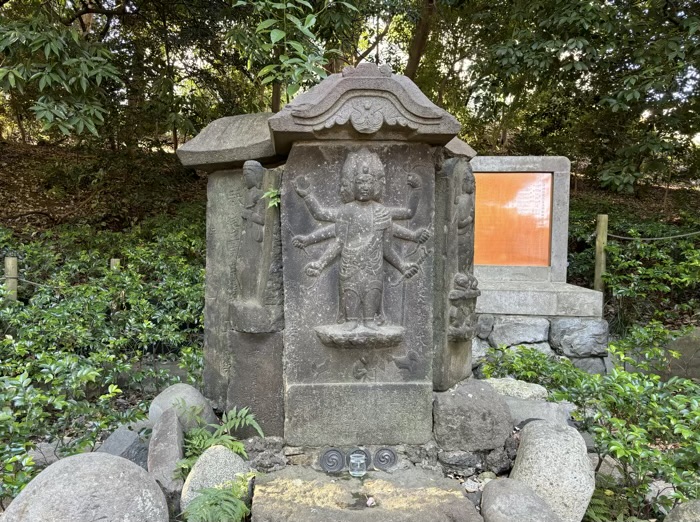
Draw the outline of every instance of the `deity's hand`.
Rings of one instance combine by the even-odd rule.
[[[431,235],[430,231],[427,229],[422,229],[417,232],[419,232],[417,236],[417,241],[420,245],[424,243],[430,239]]]
[[[297,235],[292,238],[292,244],[296,247],[302,249],[306,247],[307,245],[308,237],[304,235]]]
[[[309,195],[310,185],[307,179],[303,175],[294,182],[296,193],[303,198]]]
[[[414,173],[410,173],[408,176],[407,180],[407,184],[412,188],[420,188],[421,186],[421,181],[419,177],[419,176]]]
[[[409,279],[418,274],[419,270],[419,266],[416,264],[412,263],[404,266],[403,274],[406,279]]]
[[[305,273],[310,277],[317,277],[320,275],[321,269],[322,268],[320,263],[318,262],[311,262],[306,265],[305,269]]]

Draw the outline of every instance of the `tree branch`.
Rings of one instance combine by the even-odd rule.
[[[377,36],[373,44],[357,57],[354,65],[356,66],[374,50],[377,46],[384,38],[388,32],[391,23],[393,19],[393,15],[386,24],[384,29]]]
[[[63,25],[71,25],[76,20],[87,14],[100,14],[110,16],[131,16],[138,15],[138,10],[131,12],[126,10],[124,4],[122,6],[116,9],[106,9],[98,7],[86,7],[62,19]]]

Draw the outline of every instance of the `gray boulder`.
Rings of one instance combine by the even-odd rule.
[[[477,320],[476,335],[479,339],[486,340],[489,336],[493,328],[495,320],[493,315],[489,314],[480,314]]]
[[[692,500],[679,505],[672,510],[665,519],[665,522],[700,522],[700,500]]]
[[[137,432],[131,430],[125,427],[119,427],[106,439],[97,451],[125,458],[133,462],[143,468],[147,470],[148,447]]]
[[[572,357],[570,360],[575,367],[581,370],[591,374],[605,374],[607,370],[604,358],[600,357],[596,357],[576,358]]]
[[[506,439],[512,432],[513,422],[507,405],[503,397],[496,392],[491,385],[483,381],[475,380],[467,380],[444,392],[434,393],[434,433],[436,441],[443,450],[450,451],[462,450],[470,452],[502,448]]]
[[[43,470],[15,499],[6,511],[3,522],[82,522],[108,521],[131,522],[169,522],[168,509],[164,495],[156,482],[140,467],[126,459],[105,453],[85,453],[62,459]]]
[[[488,341],[481,339],[475,336],[472,340],[472,354],[471,365],[473,369],[480,365],[486,357],[487,352],[490,347]]]
[[[550,343],[552,347],[567,356],[581,358],[595,356],[603,356],[607,354],[608,332],[608,322],[602,319],[580,318],[556,318],[551,320]]]
[[[505,401],[513,419],[514,425],[518,425],[524,421],[530,419],[538,419],[547,421],[555,424],[568,425],[568,421],[570,417],[571,405],[567,403],[559,403],[549,402],[542,400],[529,400],[506,396]]]
[[[565,522],[581,522],[593,493],[595,486],[594,476],[587,453],[584,440],[575,428],[542,421],[535,421],[527,424],[522,431],[519,449],[510,477],[530,486],[552,509]]]
[[[190,385],[183,383],[178,383],[167,388],[160,393],[153,401],[149,409],[149,419],[155,423],[165,411],[171,408],[175,409],[184,431],[187,432],[198,426],[202,423],[207,425],[218,423],[218,419],[209,403],[206,399],[197,389]]]
[[[518,345],[510,346],[509,349],[511,351],[517,351],[523,348],[529,348],[534,349],[541,353],[550,357],[556,356],[556,353],[552,349],[548,342],[541,342],[537,343],[519,343]]]
[[[484,488],[481,501],[481,513],[484,518],[484,522],[562,522],[561,518],[529,487],[525,484],[516,480],[506,478],[488,482]]]
[[[527,382],[511,378],[491,378],[486,380],[499,394],[511,397],[530,400],[546,400],[548,393],[545,387],[536,384]]]
[[[549,337],[549,330],[550,324],[548,320],[544,318],[532,317],[506,316],[495,318],[493,329],[489,336],[489,343],[493,346],[511,346],[526,343],[539,343],[547,341]]]
[[[165,411],[154,425],[149,445],[148,460],[148,470],[151,477],[155,479],[165,494],[171,515],[177,515],[180,511],[180,498],[184,482],[181,478],[175,478],[178,461],[184,458],[184,433],[176,411],[172,408]]]
[[[205,451],[196,462],[186,479],[182,490],[181,501],[181,509],[185,510],[191,501],[198,495],[200,490],[219,486],[235,481],[239,475],[250,472],[251,468],[240,456],[224,446],[213,446]]]

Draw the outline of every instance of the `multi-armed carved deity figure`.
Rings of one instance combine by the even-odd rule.
[[[316,278],[331,262],[340,257],[339,321],[345,323],[345,330],[353,330],[362,325],[375,330],[381,327],[385,322],[382,306],[384,286],[384,259],[396,268],[406,280],[417,274],[420,268],[418,263],[405,261],[396,250],[393,243],[393,236],[422,244],[429,239],[430,233],[426,229],[410,230],[393,222],[393,220],[406,220],[414,217],[420,198],[420,178],[410,173],[407,182],[411,189],[407,208],[386,206],[381,203],[385,177],[384,167],[378,155],[364,148],[358,151],[349,153],[342,167],[340,193],[344,205],[334,208],[322,207],[310,190],[308,181],[302,177],[296,183],[296,191],[304,200],[315,220],[334,223],[318,229],[309,235],[298,235],[293,238],[294,245],[300,248],[328,239],[335,238],[319,260],[308,263],[305,268],[306,275]]]

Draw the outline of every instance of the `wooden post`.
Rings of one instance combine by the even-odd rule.
[[[595,256],[594,290],[604,291],[604,283],[602,277],[603,274],[606,270],[606,256],[605,249],[607,245],[608,227],[608,215],[598,215],[597,220]]]
[[[16,301],[18,296],[17,292],[18,288],[18,263],[16,257],[5,257],[4,263],[5,283],[7,291],[7,298]]]
[[[110,259],[110,269],[114,270],[118,270],[120,267],[120,259],[118,258],[114,258]]]

